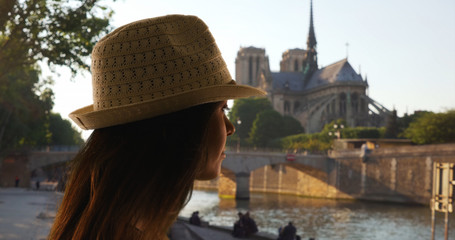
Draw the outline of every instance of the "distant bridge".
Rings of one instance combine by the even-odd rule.
[[[374,200],[378,201],[411,202],[428,204],[431,197],[433,173],[433,162],[448,162],[455,163],[455,144],[436,144],[434,145],[390,147],[376,149],[367,155],[366,161],[362,160],[360,149],[350,149],[333,151],[328,155],[311,155],[297,154],[294,161],[286,161],[286,153],[234,152],[227,152],[227,156],[222,165],[222,174],[218,182],[218,190],[222,196],[234,196],[238,198],[249,198],[249,191],[284,193],[313,197]],[[231,183],[226,185],[226,181]]]
[[[249,199],[250,179],[250,173],[255,170],[266,166],[283,165],[291,166],[297,168],[301,166],[313,168],[328,174],[334,170],[335,165],[335,161],[326,155],[310,155],[296,154],[298,155],[283,153],[257,152],[240,152],[226,151],[226,159],[222,162],[222,167],[233,172],[235,176],[236,186],[236,198],[243,199]]]
[[[366,162],[362,161],[359,150],[344,150],[334,151],[328,155],[297,154],[290,159],[286,153],[266,152],[226,152],[227,157],[222,164],[222,174],[215,186],[222,196],[225,191],[239,198],[249,198],[250,191],[257,191],[283,193],[315,197],[332,198],[364,199],[403,202],[415,202],[427,204],[431,197],[433,166],[433,162],[448,162],[455,163],[455,144],[440,144],[434,145],[381,148],[376,149],[369,154]],[[20,154],[7,156],[0,160],[0,187],[14,186],[14,177],[18,175],[25,187],[29,187],[31,173],[35,170],[60,163],[70,161],[78,153],[75,151],[63,152],[32,152],[27,155]]]

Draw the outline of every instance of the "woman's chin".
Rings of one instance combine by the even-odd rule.
[[[196,180],[202,180],[200,181],[210,180],[214,179],[218,177],[220,173],[220,170],[214,170],[210,171],[206,171],[200,174],[196,177]]]

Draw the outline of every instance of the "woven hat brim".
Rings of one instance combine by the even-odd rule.
[[[138,121],[174,112],[205,103],[255,96],[263,96],[267,93],[257,88],[244,85],[226,84],[224,85],[219,85],[202,88],[196,90],[158,99],[101,110],[95,111],[93,104],[79,109],[69,114],[69,117],[80,127],[85,130],[102,128],[112,126]]]

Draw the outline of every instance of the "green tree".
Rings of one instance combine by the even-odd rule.
[[[393,110],[391,115],[389,115],[389,119],[388,117],[385,133],[385,138],[397,138],[399,133],[398,131],[399,131],[397,112],[396,110]]]
[[[318,133],[308,134],[301,134],[290,136],[285,137],[278,140],[273,141],[274,147],[280,147],[287,150],[295,150],[299,151],[306,150],[315,153],[319,153],[324,152],[332,148],[333,141],[336,137],[336,132],[338,129],[341,133],[341,138],[379,138],[385,130],[383,129],[371,127],[361,127],[351,128],[347,126],[345,120],[341,119],[332,121],[324,126],[322,131]],[[340,128],[341,125],[344,128]],[[337,126],[335,129],[335,125]]]
[[[357,127],[353,128],[346,128],[341,131],[342,138],[352,139],[365,138],[379,138],[383,137],[385,131],[385,127],[380,128],[372,127]]]
[[[399,131],[398,137],[402,138],[406,137],[404,135],[404,131],[408,128],[411,123],[415,121],[422,116],[428,113],[433,113],[429,111],[414,111],[414,113],[412,114],[404,114],[404,116],[397,119],[398,129],[398,133]]]
[[[280,139],[273,142],[275,147],[280,147],[285,150],[302,151],[306,150],[313,153],[321,153],[326,151],[330,149],[332,145],[333,141],[333,136],[329,136],[326,132],[319,132],[321,133],[305,134],[305,133],[284,137]]]
[[[321,153],[326,151],[330,149],[332,145],[332,141],[324,141],[317,137],[311,137],[313,138],[309,138],[309,140],[303,143],[303,147],[304,149],[309,151],[312,153]]]
[[[276,138],[283,137],[283,124],[284,122],[282,116],[277,112],[273,110],[267,110],[259,113],[253,123],[253,127],[251,129],[250,136],[250,140],[255,146],[262,147],[267,147],[268,142]]]
[[[50,145],[80,145],[84,142],[81,137],[81,133],[73,128],[70,121],[62,118],[60,114],[56,113],[50,113],[49,130],[51,134],[51,138]]]
[[[236,134],[242,139],[249,138],[249,133],[252,127],[258,113],[268,110],[272,110],[273,109],[270,102],[267,98],[246,98],[242,99],[236,99],[231,110],[228,115],[230,120],[236,128]],[[238,120],[240,120],[242,124],[238,124]]]
[[[325,124],[322,130],[321,129],[321,133],[327,134],[327,136],[329,132],[333,132],[332,133],[336,132],[337,129],[343,130],[347,128],[347,124],[345,120],[340,118],[341,119],[334,120],[329,123]]]
[[[8,74],[24,67],[35,66],[38,61],[45,60],[51,67],[59,65],[69,67],[74,75],[79,68],[89,69],[85,59],[91,52],[93,46],[101,34],[108,31],[109,21],[113,11],[99,4],[99,0],[89,0],[85,1],[79,0],[58,1],[42,0],[26,0],[20,1],[0,0],[0,63],[0,80],[6,81]]]
[[[26,145],[38,145],[50,143],[49,118],[53,103],[53,94],[50,88],[51,82],[40,78],[40,73],[39,63],[47,63],[53,70],[57,66],[64,66],[69,68],[74,75],[81,69],[88,70],[87,57],[91,52],[93,46],[102,34],[109,30],[109,20],[112,14],[111,10],[99,4],[99,0],[90,0],[86,1],[76,0],[63,1],[37,0],[26,0],[20,1],[0,0],[0,151]]]
[[[311,134],[307,134],[304,133],[300,134],[288,136],[275,140],[273,146],[277,148],[281,148],[286,150],[290,150],[290,149],[294,150],[299,149],[304,149],[304,143],[308,141],[311,137]]]
[[[455,110],[451,110],[444,113],[426,113],[421,116],[409,125],[409,126],[404,132],[404,136],[408,138],[413,142],[417,144],[430,144],[447,143],[451,143],[455,142]]]
[[[294,118],[290,116],[283,116],[283,136],[286,136],[299,134],[304,132],[304,128],[302,127],[300,122]]]
[[[39,72],[31,68],[25,68],[21,71],[9,76],[9,81],[4,84],[0,85],[0,101],[0,151],[5,149],[19,147],[25,145],[40,145],[46,143],[46,127],[44,124],[46,113],[51,107],[47,104],[52,104],[52,99],[47,99],[50,90],[46,87],[42,89],[36,88],[39,81]],[[43,94],[43,92],[48,92]]]

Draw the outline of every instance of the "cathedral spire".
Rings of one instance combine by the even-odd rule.
[[[312,49],[316,49],[316,46],[317,44],[314,30],[313,17],[313,4],[312,0],[311,0],[310,11],[310,26],[309,33],[307,41],[307,48],[308,50]]]
[[[313,19],[313,1],[311,0],[310,11],[310,27],[308,36],[307,41],[307,49],[305,58],[304,71],[305,78],[304,83],[304,85],[308,84],[309,80],[313,74],[315,72],[318,70],[317,55],[316,45],[317,45],[314,28]]]

